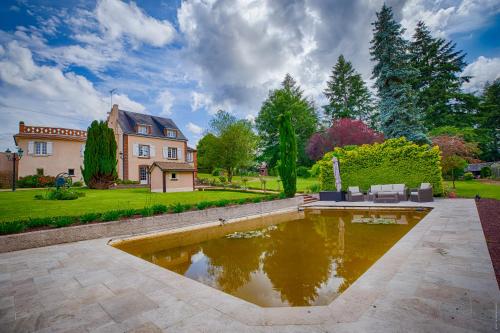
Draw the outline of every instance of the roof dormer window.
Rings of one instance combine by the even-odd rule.
[[[177,132],[174,130],[170,129],[166,129],[166,136],[170,138],[176,138],[177,136]]]
[[[148,127],[144,125],[138,125],[137,128],[137,133],[147,135],[148,133]]]

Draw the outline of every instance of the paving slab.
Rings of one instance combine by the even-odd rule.
[[[433,210],[345,291],[328,306],[285,308],[262,308],[167,270],[107,245],[110,238],[105,238],[24,250],[0,254],[0,332],[7,332],[268,332],[400,332],[404,331],[441,332],[491,332],[498,329],[498,306],[500,294],[474,201],[465,199],[446,200],[429,203],[415,203],[405,202],[394,204],[316,202],[306,205],[310,208],[347,209],[351,207],[429,207]],[[199,220],[193,228],[203,227]]]

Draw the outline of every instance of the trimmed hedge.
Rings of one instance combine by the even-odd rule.
[[[320,167],[320,181],[322,190],[335,190],[335,184],[332,163],[332,156],[338,156],[340,164],[340,173],[342,181],[342,189],[346,190],[348,186],[358,186],[364,190],[368,190],[371,185],[384,184],[394,184],[401,183],[405,184],[410,188],[416,188],[423,182],[430,182],[433,187],[434,195],[443,195],[443,181],[440,162],[441,158],[438,146],[430,147],[426,145],[417,145],[403,138],[385,140],[385,142],[359,146],[350,146],[342,148],[337,148],[332,152],[327,153],[318,163]]]

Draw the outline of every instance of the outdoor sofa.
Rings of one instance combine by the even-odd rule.
[[[396,201],[401,201],[408,200],[408,190],[405,184],[389,184],[385,185],[372,185],[368,193],[368,200],[373,201],[378,201],[378,199],[387,198],[392,198]]]
[[[348,189],[346,197],[346,200],[352,202],[364,201],[364,193],[360,191],[359,187],[357,186],[349,186]]]
[[[421,183],[421,184],[420,188],[416,189],[412,189],[410,193],[410,199],[411,201],[420,202],[432,202],[433,200],[433,192],[432,185],[429,183]]]

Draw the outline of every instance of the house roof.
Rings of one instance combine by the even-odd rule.
[[[154,162],[151,167],[152,170],[156,165],[159,168],[163,171],[195,171],[194,166],[188,163],[168,162]]]
[[[168,138],[169,139],[174,140],[187,141],[187,139],[177,126],[171,119],[128,111],[122,110],[118,110],[118,121],[125,135],[126,134],[132,134],[142,136],[150,136],[163,138],[167,138],[165,134],[164,133],[164,129],[171,129],[176,130],[178,134],[176,139]],[[140,134],[136,132],[136,125],[150,125],[152,130],[150,134]]]
[[[469,172],[480,172],[482,168],[490,166],[495,162],[485,162],[483,163],[478,163],[470,164],[466,167],[466,171]]]

